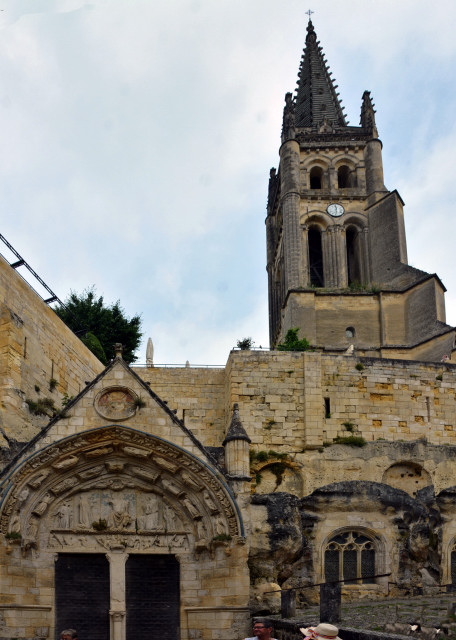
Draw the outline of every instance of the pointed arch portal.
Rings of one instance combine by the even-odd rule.
[[[180,627],[180,575],[191,573],[202,592],[207,589],[210,572],[202,572],[202,554],[206,568],[212,563],[214,569],[230,565],[231,547],[243,544],[243,528],[236,503],[220,472],[203,460],[167,441],[123,426],[113,425],[69,437],[43,449],[17,466],[7,478],[8,487],[1,506],[0,530],[9,537],[14,552],[27,571],[47,571],[55,582],[55,632],[78,626],[81,636],[104,639],[109,636],[112,640],[132,640],[140,633],[158,633],[166,640],[178,640]]]

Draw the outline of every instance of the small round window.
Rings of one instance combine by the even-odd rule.
[[[355,330],[354,327],[347,327],[345,331],[345,334],[347,338],[354,338],[355,334]]]

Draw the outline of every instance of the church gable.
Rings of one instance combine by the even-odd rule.
[[[184,425],[167,406],[136,373],[131,370],[121,357],[116,357],[107,367],[42,430],[40,434],[29,443],[16,459],[4,472],[33,452],[37,452],[44,446],[56,443],[63,439],[109,425],[120,424],[134,430],[160,438],[204,459],[206,463],[213,464],[212,459],[198,440]]]

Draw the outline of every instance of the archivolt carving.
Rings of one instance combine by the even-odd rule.
[[[239,523],[229,493],[210,469],[184,451],[168,443],[134,431],[117,427],[110,427],[67,440],[50,447],[24,464],[13,477],[13,486],[5,500],[0,522],[1,532],[22,537],[22,544],[27,548],[37,545],[39,535],[42,543],[54,548],[77,545],[87,548],[114,548],[117,544],[136,549],[170,547],[183,549],[208,547],[210,541],[218,536],[239,537]]]

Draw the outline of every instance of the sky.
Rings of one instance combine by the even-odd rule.
[[[456,2],[452,0],[320,0],[308,6],[300,0],[73,0],[1,0],[0,11],[0,232],[61,299],[93,285],[108,304],[119,300],[128,317],[141,313],[144,335],[137,362],[144,363],[147,337],[153,338],[155,364],[224,365],[237,340],[251,335],[257,346],[268,346],[265,220],[269,169],[277,167],[284,94],[295,89],[299,63],[305,40],[308,8],[351,124],[358,125],[363,90],[370,89],[377,111],[376,118],[383,149],[385,185],[398,190],[404,201],[409,264],[439,276],[446,287],[447,322],[456,326],[456,209],[451,205],[456,172],[456,38]]]

